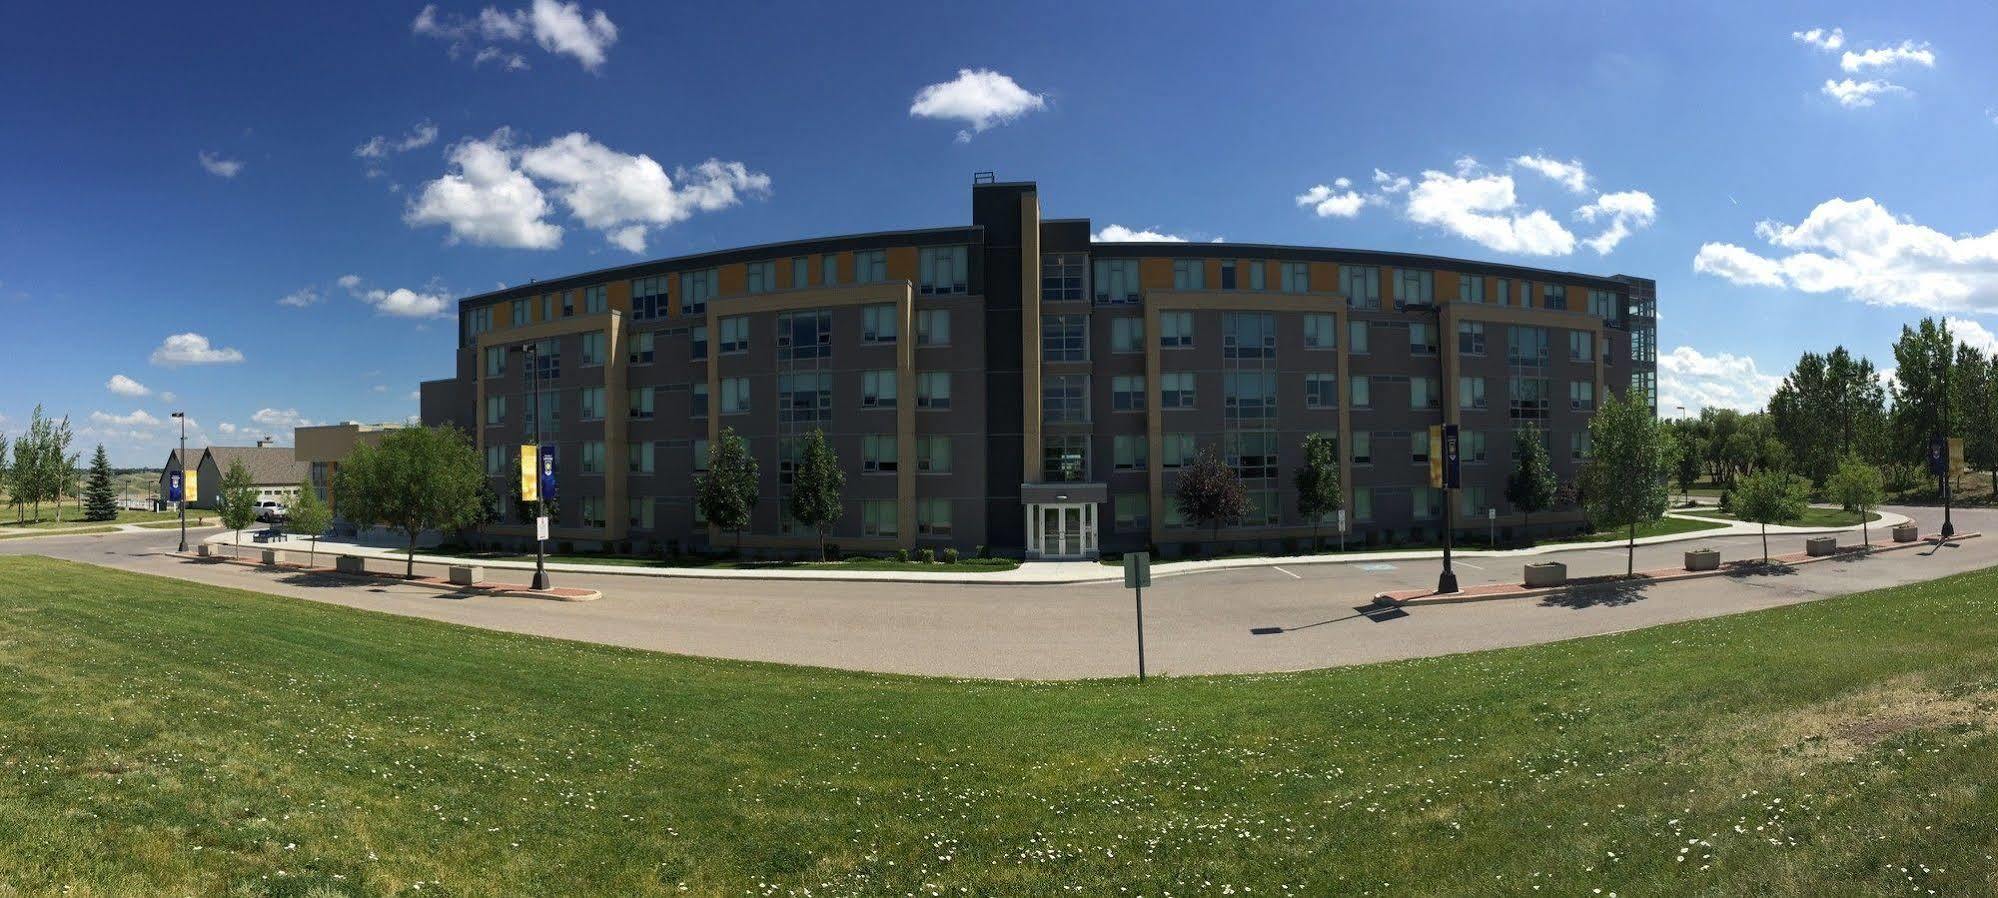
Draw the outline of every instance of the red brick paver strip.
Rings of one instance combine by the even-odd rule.
[[[535,590],[528,584],[513,584],[490,581],[482,581],[474,585],[455,584],[444,578],[421,576],[406,578],[400,575],[384,573],[355,574],[331,568],[322,568],[290,563],[269,565],[253,559],[224,556],[199,557],[191,554],[171,553],[180,557],[208,562],[237,564],[250,567],[338,577],[361,581],[385,581],[446,591],[466,591],[481,595],[535,598],[571,602],[593,601],[602,597],[600,590],[568,587],[554,587],[544,590]]]
[[[1804,552],[1768,556],[1766,563],[1760,558],[1726,562],[1718,570],[1693,572],[1678,568],[1653,569],[1629,576],[1609,575],[1571,579],[1561,586],[1529,588],[1520,583],[1485,584],[1460,590],[1454,593],[1438,593],[1432,590],[1406,590],[1377,593],[1376,602],[1397,605],[1430,605],[1545,596],[1612,586],[1631,585],[1640,586],[1709,577],[1754,573],[1759,570],[1776,569],[1843,558],[1870,549],[1870,554],[1936,546],[1936,539],[1925,539],[1916,542],[1863,546],[1841,546],[1831,555],[1811,556]],[[1981,533],[1971,532],[1950,536],[1951,542],[1980,537]]]

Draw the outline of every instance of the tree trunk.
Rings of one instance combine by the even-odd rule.
[[[308,564],[308,570],[316,565],[316,535],[310,541]]]
[[[1530,548],[1532,544],[1530,526],[1530,522],[1531,516],[1530,512],[1522,512],[1522,531],[1521,538],[1524,546]]]
[[[823,563],[829,560],[828,557],[825,528],[822,525],[818,530],[818,538],[820,543],[821,553],[821,562]]]
[[[1870,524],[1867,522],[1870,516],[1868,512],[1862,510],[1861,514],[1862,520],[1863,544],[1865,551],[1870,552]]]
[[[1629,524],[1628,532],[1627,553],[1627,565],[1626,578],[1634,576],[1634,556],[1636,523]]]
[[[1764,553],[1763,561],[1766,566],[1769,562],[1769,556],[1767,538],[1766,523],[1761,523],[1761,536]]]
[[[406,568],[405,579],[413,579],[413,562],[417,539],[415,531],[408,531],[408,548],[406,556]]]

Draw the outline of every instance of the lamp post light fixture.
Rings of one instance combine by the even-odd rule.
[[[173,411],[170,416],[180,421],[179,451],[178,458],[182,466],[180,473],[181,479],[181,498],[178,504],[180,538],[177,552],[184,553],[188,551],[186,532],[187,485],[185,476],[186,466],[186,416],[184,411]]]
[[[538,351],[538,342],[530,341],[513,347],[517,351],[526,353],[530,375],[531,393],[528,405],[533,417],[533,442],[537,452],[535,477],[540,478],[542,462],[540,457],[541,445],[541,426]],[[536,565],[530,588],[543,591],[551,587],[545,564],[545,546],[541,537],[538,519],[545,516],[545,496],[537,489],[535,503],[536,520],[535,527]]]

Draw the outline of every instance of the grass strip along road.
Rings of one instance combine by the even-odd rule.
[[[682,894],[1252,894],[1680,894],[1990,894],[1998,890],[1998,738],[1998,570],[1771,610],[1527,648],[1287,675],[1028,684],[883,676],[680,657],[483,631],[42,559],[0,559],[0,894]]]

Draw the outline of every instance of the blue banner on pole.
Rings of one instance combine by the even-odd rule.
[[[168,474],[169,481],[167,501],[176,502],[184,501],[183,473],[175,471]]]
[[[540,498],[542,502],[554,501],[557,497],[556,452],[555,444],[541,446],[539,455],[540,467]]]
[[[1943,477],[1948,474],[1949,451],[1948,442],[1945,438],[1938,436],[1931,439],[1929,447],[1929,464],[1931,476]]]
[[[1448,424],[1443,427],[1442,443],[1443,463],[1443,487],[1447,489],[1456,489],[1460,487],[1460,434],[1459,425]]]

